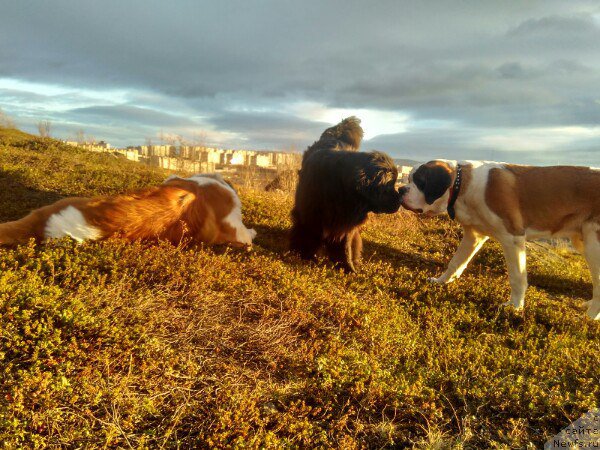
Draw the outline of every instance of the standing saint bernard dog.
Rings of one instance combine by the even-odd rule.
[[[437,160],[415,167],[409,176],[409,183],[400,189],[403,207],[415,212],[434,215],[446,212],[462,225],[464,232],[462,240],[446,271],[432,281],[443,284],[451,282],[460,276],[472,258],[490,236],[497,239],[502,246],[507,265],[511,290],[511,300],[505,304],[519,309],[523,308],[527,283],[525,243],[526,239],[569,237],[575,248],[585,255],[592,276],[593,290],[592,300],[587,303],[587,314],[593,319],[600,320],[600,170],[585,167],[563,166],[538,167],[489,162],[461,162]]]

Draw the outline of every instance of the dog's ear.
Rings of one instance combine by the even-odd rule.
[[[430,162],[421,166],[415,173],[413,176],[413,181],[418,188],[423,192],[426,203],[430,205],[443,195],[450,188],[452,181],[451,170],[444,164],[435,163]]]

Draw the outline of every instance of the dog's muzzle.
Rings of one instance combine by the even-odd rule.
[[[404,202],[404,198],[406,194],[407,194],[409,190],[408,186],[403,186],[399,188],[398,193],[399,193],[401,206],[406,209],[415,213],[419,214],[423,213],[423,210],[419,208],[420,209],[413,208],[408,205]]]
[[[373,207],[374,212],[379,213],[384,213],[391,214],[397,212],[401,205],[401,197],[397,191],[393,190],[392,192],[389,192],[382,196],[381,201],[377,202],[379,203]]]

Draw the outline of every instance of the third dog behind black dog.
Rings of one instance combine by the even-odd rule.
[[[291,249],[299,253],[303,259],[314,259],[318,250],[324,246],[330,259],[346,271],[354,272],[361,258],[362,244],[359,227],[366,221],[369,212],[382,213],[394,213],[399,209],[401,200],[395,185],[398,175],[397,169],[392,159],[382,152],[357,152],[362,140],[363,134],[359,118],[349,116],[337,125],[324,131],[319,140],[312,144],[304,153],[295,198],[295,205],[292,212]]]

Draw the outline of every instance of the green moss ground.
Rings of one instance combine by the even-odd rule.
[[[0,442],[7,448],[65,447],[70,448],[381,448],[538,448],[559,429],[600,403],[600,325],[582,317],[582,304],[591,294],[590,278],[582,258],[567,250],[529,247],[530,283],[524,315],[498,308],[509,296],[504,260],[496,243],[487,244],[459,281],[447,287],[431,286],[426,278],[441,272],[459,242],[460,229],[448,219],[419,219],[405,212],[372,218],[364,230],[366,260],[359,275],[346,275],[325,264],[306,264],[285,251],[291,196],[242,190],[245,222],[259,231],[252,253],[218,248],[188,248],[117,241],[76,245],[68,241],[0,250]],[[6,221],[65,196],[114,193],[163,181],[166,173],[105,154],[93,154],[11,130],[0,130],[0,220]]]

